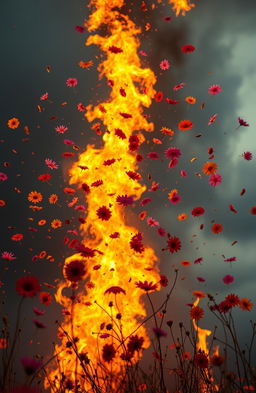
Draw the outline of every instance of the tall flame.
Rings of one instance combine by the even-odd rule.
[[[73,350],[66,347],[67,337],[79,337],[76,346],[78,354],[86,353],[92,366],[97,369],[97,362],[102,361],[102,348],[106,343],[113,344],[117,352],[112,363],[104,363],[104,372],[108,371],[114,375],[116,382],[125,362],[119,357],[125,349],[112,338],[113,331],[103,330],[103,326],[112,323],[117,313],[121,314],[121,318],[115,322],[119,328],[120,343],[138,327],[138,319],[146,316],[146,311],[141,298],[143,291],[135,286],[136,281],[160,282],[156,264],[157,258],[152,248],[146,247],[142,253],[132,250],[129,243],[132,237],[138,233],[137,229],[127,224],[124,215],[124,210],[116,202],[117,195],[126,195],[138,200],[146,189],[138,180],[130,178],[126,172],[137,170],[136,155],[129,150],[129,138],[135,130],[153,131],[153,126],[143,115],[143,107],[149,107],[156,90],[152,89],[157,79],[151,69],[142,67],[137,52],[140,43],[137,37],[140,31],[130,19],[118,10],[124,5],[124,0],[92,0],[90,6],[94,9],[88,20],[88,30],[92,31],[103,25],[107,26],[108,35],[102,36],[97,34],[89,36],[86,45],[97,44],[107,57],[99,66],[100,78],[105,76],[112,88],[109,99],[94,107],[88,105],[85,117],[91,122],[99,118],[106,128],[103,138],[103,148],[96,148],[92,145],[88,145],[85,152],[80,155],[77,163],[72,167],[70,184],[89,184],[90,192],[86,194],[88,207],[86,221],[80,228],[84,237],[83,246],[98,250],[93,258],[85,258],[77,253],[66,259],[64,269],[67,264],[75,260],[81,260],[85,262],[87,283],[77,296],[77,301],[73,302],[63,294],[63,290],[69,285],[67,281],[60,283],[56,296],[57,301],[65,308],[72,311],[72,324],[70,316],[66,316],[60,332],[61,344],[55,346],[55,354],[58,354],[58,368],[50,370],[50,379],[56,386],[60,385],[60,371],[73,382],[77,378],[81,386],[86,386],[79,376],[82,372]],[[104,205],[112,211],[109,221],[102,221],[95,212]],[[106,290],[113,286],[118,286],[125,290],[126,294],[105,294]],[[150,342],[143,325],[137,333],[144,338],[143,348],[149,347]],[[116,134],[116,129],[121,129],[127,139],[120,139]],[[120,238],[109,237],[114,232],[119,232]],[[98,367],[99,379],[101,378],[102,367]],[[99,180],[97,188],[90,186]],[[145,138],[139,134],[140,143]],[[134,362],[140,357],[137,353]],[[104,333],[104,338],[99,337]],[[113,305],[109,306],[111,300]]]
[[[198,336],[197,349],[198,350],[204,351],[206,354],[208,353],[207,338],[209,336],[212,334],[211,330],[203,329],[201,328],[197,325],[195,320],[194,319],[192,320],[194,328],[196,331]],[[197,298],[195,302],[192,304],[196,307],[199,304],[200,298]]]

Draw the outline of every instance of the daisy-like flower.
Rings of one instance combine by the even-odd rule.
[[[166,70],[170,68],[170,64],[168,60],[165,59],[160,62],[160,67],[162,70]]]
[[[85,105],[81,104],[83,103],[78,103],[77,106],[78,111],[83,112],[84,112],[86,108]]]
[[[56,229],[62,226],[62,221],[58,219],[54,219],[53,221],[52,219],[51,226],[53,229]]]
[[[54,169],[58,169],[58,166],[54,160],[47,158],[45,159],[45,163],[48,167],[49,168],[53,170]]]
[[[234,281],[234,277],[230,275],[227,275],[223,277],[223,281],[225,284],[229,284],[233,282]]]
[[[222,176],[219,174],[216,173],[212,174],[209,178],[209,184],[214,187],[215,187],[222,183]]]
[[[213,233],[217,234],[222,232],[223,230],[223,228],[221,224],[218,224],[216,223],[212,225],[211,230]]]
[[[98,208],[96,212],[96,213],[98,217],[99,218],[104,221],[108,221],[110,218],[112,214],[110,209],[109,209],[105,206],[101,206],[103,207]]]
[[[247,311],[251,311],[252,307],[253,309],[253,304],[249,299],[245,298],[241,298],[239,303],[239,307],[243,310]]]
[[[48,92],[44,93],[40,98],[40,100],[45,101],[43,100],[47,100],[49,96]]]
[[[179,158],[181,156],[181,152],[179,148],[172,147],[168,148],[165,152],[165,156],[168,158],[174,159],[175,158]]]
[[[162,287],[167,287],[168,285],[168,278],[164,275],[160,275],[160,280],[159,282]]]
[[[240,300],[238,296],[234,294],[230,294],[226,296],[225,300],[229,303],[231,307],[235,307],[235,306],[239,305]]]
[[[237,118],[239,119],[237,119],[239,123],[239,126],[243,126],[248,127],[249,125],[245,120],[239,117]]]
[[[200,320],[203,316],[204,315],[204,311],[201,307],[197,306],[193,306],[190,311],[191,320],[192,319],[196,321]]]
[[[18,233],[16,234],[15,234],[11,236],[11,240],[16,241],[21,241],[23,238],[24,237],[23,234]]]
[[[83,279],[84,276],[86,272],[84,263],[83,262],[78,260],[74,260],[65,265],[64,270],[64,274],[67,279],[72,282],[77,282]]]
[[[38,176],[38,179],[41,181],[46,181],[50,180],[52,176],[50,174],[46,173],[47,174],[42,174]]]
[[[148,217],[147,222],[147,223],[150,227],[159,226],[160,224],[159,222],[155,220],[151,217]]]
[[[189,120],[182,120],[184,121],[180,121],[178,125],[178,128],[182,131],[186,131],[192,128],[193,126],[193,122]]]
[[[14,117],[15,118],[11,118],[10,121],[9,119],[7,124],[9,128],[14,129],[18,128],[20,124],[20,123],[19,119]]]
[[[128,342],[127,347],[128,352],[133,354],[133,353],[137,351],[138,352],[142,349],[143,341],[144,343],[144,338],[142,337],[138,337],[138,335],[135,335],[130,337]]]
[[[143,281],[145,282],[140,281],[135,283],[136,287],[141,289],[145,291],[145,292],[154,291],[157,289],[157,284],[153,284],[153,282]]]
[[[133,197],[126,195],[119,196],[121,195],[117,196],[116,201],[118,203],[121,205],[125,206],[125,207],[129,205],[132,205],[134,201],[133,198]]]
[[[5,173],[1,172],[0,173],[0,181],[5,181],[9,178],[8,177]]]
[[[41,193],[36,191],[31,191],[28,195],[28,200],[33,203],[38,203],[42,201],[43,197]]]
[[[16,282],[16,292],[20,295],[24,297],[35,297],[40,290],[40,285],[38,280],[37,277],[33,276],[22,276],[24,277],[20,277]]]
[[[142,241],[142,234],[139,232],[138,234],[134,235],[131,239],[129,243],[131,248],[136,252],[141,253],[144,251],[144,247]]]
[[[171,253],[178,252],[181,248],[181,242],[179,238],[175,236],[171,237],[169,237],[167,241],[167,248]]]
[[[112,293],[116,295],[117,294],[121,293],[126,294],[126,291],[122,288],[118,286],[113,286],[109,288],[104,292],[104,294],[108,294]]]
[[[242,156],[243,156],[244,159],[248,161],[252,160],[252,153],[248,151],[246,152],[244,152]]]
[[[181,47],[182,52],[186,53],[190,53],[195,51],[195,47],[192,45],[188,44]]]
[[[189,96],[185,98],[185,101],[190,104],[192,104],[192,105],[196,103],[196,98],[192,96]]]
[[[48,292],[41,292],[39,295],[39,299],[42,304],[47,306],[51,304],[52,302],[52,297],[50,293]]]
[[[15,260],[16,258],[14,255],[14,253],[5,251],[3,253],[2,251],[1,258],[8,261],[10,261]]]
[[[221,92],[222,90],[220,86],[221,85],[216,84],[215,85],[211,85],[208,90],[208,93],[212,95],[215,95]]]
[[[77,79],[75,78],[68,78],[66,81],[66,85],[69,87],[73,87],[77,85],[78,83]]]
[[[48,200],[50,204],[54,204],[58,201],[58,197],[57,194],[51,194],[49,198],[48,199]]]
[[[55,131],[60,134],[61,134],[65,133],[68,129],[69,128],[63,125],[58,125],[60,126],[55,127]]]
[[[203,165],[202,169],[203,173],[208,176],[208,175],[212,175],[212,174],[216,173],[218,167],[216,163],[214,162],[207,162]]]
[[[195,216],[200,216],[204,214],[205,210],[204,208],[200,207],[195,207],[191,212],[192,215]]]
[[[199,350],[199,352],[195,355],[194,362],[195,360],[195,365],[199,367],[200,368],[207,368],[208,366],[208,358],[204,351]]]
[[[113,345],[114,344],[106,344],[103,346],[102,353],[102,357],[104,361],[108,363],[112,361],[116,354],[116,351]]]

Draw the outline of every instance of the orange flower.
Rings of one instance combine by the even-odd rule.
[[[73,195],[71,194],[73,194],[77,191],[75,190],[74,189],[69,187],[65,187],[63,190],[65,193]]]
[[[93,61],[83,62],[85,61],[79,61],[78,65],[82,68],[87,68],[92,66],[93,65]]]
[[[192,128],[193,126],[193,125],[192,121],[188,120],[182,120],[184,121],[180,121],[178,125],[178,128],[182,131],[186,131]]]
[[[185,101],[190,104],[195,104],[196,102],[196,98],[192,96],[189,96],[185,98]]]
[[[216,163],[214,162],[207,162],[203,165],[202,169],[203,173],[208,176],[208,175],[212,175],[212,174],[216,173],[218,167]]]
[[[218,224],[216,223],[212,225],[211,229],[213,233],[217,234],[222,232],[223,230],[223,228],[221,224]]]
[[[187,214],[186,213],[182,213],[178,215],[178,220],[182,221],[187,219]]]
[[[180,262],[182,263],[181,264],[184,266],[190,266],[191,265],[190,261],[184,260]]]
[[[42,219],[43,220],[39,220],[38,223],[39,226],[42,226],[46,224],[46,220]]]
[[[62,221],[58,219],[54,219],[51,223],[51,227],[54,229],[58,228],[62,226]]]
[[[7,122],[9,128],[14,129],[18,128],[18,127],[20,123],[19,119],[18,119],[14,117],[15,118],[11,118],[8,122],[8,124]]]
[[[36,191],[31,191],[28,195],[28,200],[33,203],[37,203],[42,201],[43,197],[41,193]]]
[[[251,311],[252,307],[253,307],[253,303],[247,298],[241,298],[239,304],[239,306],[242,310]]]
[[[12,235],[11,240],[15,241],[19,241],[23,239],[24,236],[22,236],[24,235],[19,233],[17,234]]]
[[[145,211],[143,211],[139,213],[139,218],[140,220],[144,220],[147,215],[147,212]]]
[[[51,194],[49,198],[50,199],[48,199],[50,204],[54,204],[58,201],[58,197],[57,194]]]
[[[205,296],[204,292],[203,292],[199,290],[195,290],[194,292],[193,290],[193,296],[197,297],[198,298],[204,298]]]
[[[43,209],[43,207],[30,205],[29,208],[33,210],[34,211],[38,211]]]
[[[184,360],[188,360],[192,357],[191,356],[189,352],[184,352],[182,355],[182,359]]]
[[[174,135],[174,131],[173,130],[166,127],[162,127],[160,131],[162,134],[167,135],[173,136]]]

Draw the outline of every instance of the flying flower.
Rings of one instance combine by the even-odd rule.
[[[239,307],[243,310],[247,311],[251,311],[252,307],[253,309],[253,304],[249,299],[245,298],[241,298],[239,303]]]
[[[249,125],[246,121],[239,117],[237,118],[239,119],[237,119],[239,123],[239,126],[243,126],[248,127]]]
[[[53,221],[52,219],[51,226],[53,229],[56,229],[62,226],[62,221],[58,219],[54,219]]]
[[[112,214],[110,209],[109,209],[105,206],[101,206],[103,207],[98,208],[96,212],[96,213],[98,217],[99,218],[103,221],[108,221],[110,218]]]
[[[40,321],[35,319],[33,319],[33,322],[37,328],[42,329],[46,328],[46,325]]]
[[[168,60],[165,59],[160,62],[160,67],[162,70],[166,70],[170,68],[170,64]]]
[[[24,235],[23,237],[23,234],[18,233],[16,234],[15,234],[11,236],[11,240],[15,241],[19,241],[23,239]]]
[[[234,281],[234,277],[230,275],[227,275],[223,277],[223,281],[225,284],[229,284],[233,282]]]
[[[222,183],[222,176],[219,174],[216,173],[212,174],[209,178],[209,183],[210,185],[215,187],[216,186],[217,186]]]
[[[81,104],[83,103],[78,103],[77,106],[78,111],[83,112],[84,112],[86,108],[85,105]]]
[[[3,253],[2,251],[1,258],[8,261],[10,261],[15,260],[16,258],[14,255],[14,253],[5,251]]]
[[[51,194],[49,198],[48,199],[48,200],[50,204],[54,204],[58,201],[58,197],[57,194]]]
[[[212,174],[216,173],[218,167],[216,163],[214,162],[207,162],[203,165],[202,169],[203,173],[208,176],[208,175],[212,175]]]
[[[139,337],[136,335],[134,336],[130,336],[129,340],[127,344],[127,348],[128,352],[133,354],[133,353],[137,351],[138,353],[142,348],[142,344],[143,346],[144,339],[143,337]]]
[[[39,295],[39,299],[42,304],[48,306],[46,305],[50,305],[52,302],[52,297],[50,293],[48,292],[41,292]]]
[[[54,160],[46,158],[45,160],[45,164],[51,169],[58,169],[58,166]]]
[[[164,275],[160,275],[160,280],[159,282],[162,287],[167,287],[168,285],[168,278]]]
[[[182,52],[187,53],[189,53],[194,52],[195,48],[193,45],[190,45],[188,44],[181,47]]]
[[[156,102],[161,102],[163,98],[163,92],[160,91],[156,93],[154,98]]]
[[[66,81],[66,85],[69,87],[73,87],[77,85],[78,83],[77,79],[75,78],[68,78]]]
[[[46,181],[50,180],[52,176],[50,175],[52,174],[45,173],[47,174],[42,174],[38,176],[38,179],[41,181]]]
[[[234,294],[230,294],[226,296],[225,300],[229,303],[231,307],[235,307],[235,306],[239,305],[240,300],[238,296]]]
[[[151,217],[148,217],[147,222],[147,223],[150,227],[159,226],[160,224],[159,222],[155,220]]]
[[[209,94],[214,95],[215,95],[221,92],[222,90],[220,86],[221,85],[215,84],[217,85],[213,85],[209,87],[208,92]]]
[[[63,125],[58,125],[60,126],[55,127],[55,131],[60,134],[61,134],[65,133],[68,129],[69,128]]]
[[[171,159],[175,158],[179,158],[181,156],[181,152],[179,148],[171,147],[169,148],[165,151],[165,155],[167,158],[171,158]]]
[[[192,215],[195,216],[200,216],[204,214],[205,210],[204,208],[200,207],[195,207],[191,212]]]
[[[141,289],[147,292],[151,291],[155,291],[157,288],[157,284],[153,284],[153,282],[143,281],[145,282],[140,281],[135,283],[136,287]]]
[[[40,285],[38,280],[37,277],[33,276],[22,276],[24,277],[20,277],[16,282],[16,292],[20,295],[24,297],[35,297],[40,290]]]
[[[157,338],[165,337],[167,336],[167,332],[166,332],[160,328],[158,327],[153,327],[152,329],[154,333]]]
[[[0,173],[0,181],[5,181],[9,178],[8,177],[5,173],[1,172]]]
[[[131,239],[129,243],[131,248],[136,252],[141,253],[144,251],[144,247],[142,241],[142,234],[139,232],[138,234],[134,235]]]
[[[126,195],[119,196],[121,195],[117,196],[116,201],[118,203],[121,205],[125,206],[125,207],[129,205],[132,205],[134,201],[133,198],[133,197]]]
[[[190,104],[192,104],[192,105],[196,103],[196,98],[192,96],[189,96],[185,98],[185,101]]]
[[[15,118],[11,118],[10,121],[9,119],[7,124],[9,128],[14,129],[18,128],[20,123],[19,119],[18,119],[14,117]]]
[[[112,293],[116,295],[117,294],[121,293],[126,294],[126,291],[122,288],[118,286],[113,286],[109,288],[104,292],[104,294],[108,294]]]
[[[204,351],[199,350],[199,352],[195,355],[194,362],[195,360],[195,365],[201,368],[208,368],[208,358]]]
[[[43,197],[41,193],[36,191],[31,191],[28,195],[28,200],[33,203],[38,203],[42,201]]]
[[[223,230],[223,228],[221,224],[218,224],[216,223],[212,225],[211,230],[213,233],[217,234],[222,232]]]
[[[21,357],[21,362],[24,368],[25,373],[29,376],[33,375],[36,371],[37,370],[41,367],[42,363],[40,362],[35,359],[27,357],[23,357],[22,359]]]
[[[168,237],[167,244],[167,248],[171,253],[178,252],[181,248],[181,242],[179,238],[175,236],[171,237]]]
[[[252,160],[252,153],[248,151],[246,152],[244,152],[242,156],[243,156],[244,159],[248,161]]]
[[[85,29],[83,26],[77,25],[76,27],[75,25],[75,30],[80,33],[82,33],[86,30]]]
[[[184,121],[180,121],[178,125],[178,128],[182,131],[186,131],[192,128],[193,126],[193,122],[189,120],[182,120]]]
[[[64,274],[66,278],[67,279],[72,282],[77,282],[83,279],[84,276],[86,272],[84,263],[83,262],[78,260],[74,260],[65,265],[64,270]]]
[[[256,206],[252,206],[254,207],[251,207],[250,211],[252,215],[256,215]]]

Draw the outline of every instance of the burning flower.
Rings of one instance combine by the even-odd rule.
[[[112,214],[110,210],[105,206],[103,206],[99,208],[96,212],[96,213],[98,217],[99,218],[103,221],[108,221],[110,218]]]
[[[67,264],[64,269],[64,274],[67,279],[72,282],[77,282],[83,279],[83,278],[85,274],[86,273],[84,264],[83,262],[78,260],[74,260]]]
[[[152,291],[158,290],[157,289],[157,284],[153,284],[153,282],[143,281],[145,282],[143,282],[140,281],[135,283],[136,287],[141,289],[147,292]]]
[[[202,351],[198,350],[200,351],[195,355],[194,361],[195,359],[195,365],[199,367],[200,368],[208,368],[208,358],[206,354]]]
[[[116,354],[116,351],[113,345],[114,344],[105,344],[103,347],[102,353],[102,357],[104,361],[109,363],[110,362],[112,361]]]

